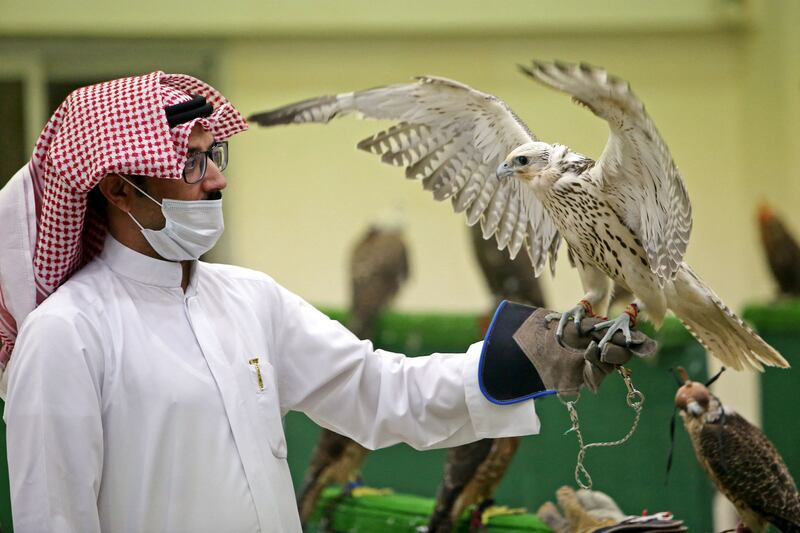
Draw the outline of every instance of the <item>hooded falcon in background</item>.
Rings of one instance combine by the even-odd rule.
[[[778,296],[795,298],[800,297],[800,247],[797,242],[784,223],[767,204],[763,204],[758,210],[758,223],[764,252],[774,279],[778,286]]]
[[[793,479],[778,451],[761,431],[731,409],[723,405],[702,383],[690,381],[681,368],[684,382],[677,392],[675,402],[691,440],[699,462],[716,486],[735,506],[743,524],[754,533],[762,533],[770,523],[783,532],[800,532],[800,495]]]
[[[350,258],[351,305],[348,327],[358,338],[373,340],[375,336],[375,326],[380,313],[389,305],[409,276],[408,255],[399,222],[387,220],[371,226],[355,245]],[[337,484],[343,487],[360,480],[362,466],[369,451],[351,439],[322,427],[320,438],[311,457],[298,498],[298,507],[302,525],[307,522],[323,489],[330,484]]]
[[[602,345],[619,329],[628,337],[640,310],[646,310],[651,321],[659,325],[670,308],[707,350],[729,367],[763,369],[763,365],[788,367],[786,360],[738,318],[683,260],[692,226],[691,206],[683,181],[661,136],[627,83],[596,67],[555,62],[522,67],[524,73],[543,84],[566,93],[608,123],[611,135],[603,152],[596,161],[559,144],[541,142],[503,101],[455,81],[427,75],[413,82],[315,98],[251,116],[249,120],[265,126],[311,122],[324,123],[353,111],[370,118],[394,120],[398,123],[358,143],[359,148],[379,155],[387,163],[406,167],[406,177],[420,180],[438,201],[450,199],[456,212],[464,212],[470,226],[480,221],[484,238],[495,237],[500,248],[508,248],[512,258],[524,247],[538,276],[549,259],[551,272],[561,240],[566,240],[586,293],[578,306],[560,316],[559,334],[569,318],[605,314],[613,280],[632,292],[636,298],[619,318],[596,326],[609,328]]]
[[[476,510],[479,514],[484,503],[492,499],[519,446],[519,436],[493,439],[485,439],[449,449],[443,470],[442,481],[438,489],[434,511],[427,528],[428,533],[445,533],[455,530],[459,519],[469,506],[477,505]],[[529,262],[521,257],[512,259],[492,242],[483,238],[478,226],[472,226],[471,239],[475,256],[483,274],[488,288],[493,296],[492,313],[503,299],[540,307],[546,307],[542,290]]]

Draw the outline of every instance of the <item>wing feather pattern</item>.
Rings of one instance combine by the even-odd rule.
[[[521,67],[524,72],[541,83],[571,95],[576,103],[583,105],[609,124],[610,136],[602,155],[590,171],[592,178],[598,182],[612,207],[643,243],[651,270],[662,280],[674,279],[685,254],[692,226],[691,206],[683,180],[665,143],[646,112],[643,104],[632,92],[628,83],[610,75],[604,70],[584,64],[546,63],[534,62],[533,68]]]
[[[494,170],[512,150],[523,144],[534,141],[535,137],[504,102],[493,96],[448,79],[428,76],[419,78],[414,82],[310,99],[249,117],[250,121],[266,126],[314,122],[326,123],[336,117],[355,112],[367,118],[395,120],[396,124],[359,142],[358,148],[380,156],[384,163],[406,167],[406,178],[422,181],[423,186],[439,201],[450,199],[456,212],[466,212],[468,224],[482,223],[485,238],[496,237],[500,249],[508,248],[512,258],[525,246],[537,276],[541,273],[548,257],[553,265],[560,238],[553,221],[530,189],[518,185],[517,180],[498,181]]]

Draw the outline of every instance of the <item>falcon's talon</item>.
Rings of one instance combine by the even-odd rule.
[[[560,345],[563,346],[562,340],[565,328],[570,319],[572,319],[580,335],[584,333],[580,328],[582,319],[587,316],[587,311],[583,301],[579,305],[563,313],[550,313],[545,316],[545,320],[548,321],[559,319],[559,323],[556,330],[556,338]]]
[[[560,319],[563,313],[562,313],[555,312],[545,315],[544,320],[547,322],[554,321],[552,320]]]
[[[615,319],[602,322],[595,325],[592,329],[596,331],[607,328],[609,329],[598,344],[598,349],[602,350],[605,345],[609,342],[617,331],[622,331],[625,339],[626,347],[629,347],[632,341],[631,330],[632,317],[627,313],[623,313]]]

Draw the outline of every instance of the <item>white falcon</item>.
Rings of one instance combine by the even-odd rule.
[[[614,280],[634,294],[635,300],[619,318],[600,325],[609,328],[607,339],[619,328],[627,335],[639,311],[646,310],[651,321],[659,326],[668,308],[676,314],[705,348],[729,367],[763,369],[763,365],[789,367],[786,360],[737,317],[683,260],[692,225],[690,201],[681,177],[662,138],[627,82],[611,76],[604,70],[586,65],[535,62],[532,67],[522,67],[523,72],[541,83],[564,92],[608,122],[611,136],[597,162],[564,146],[539,141],[504,101],[455,81],[427,75],[414,82],[315,98],[251,116],[249,120],[265,126],[312,122],[324,123],[353,111],[370,118],[395,120],[399,123],[358,143],[358,148],[380,155],[383,162],[406,167],[406,177],[421,180],[437,201],[450,199],[456,212],[466,212],[467,224],[481,223],[484,238],[496,237],[499,249],[507,248],[512,258],[524,247],[538,277],[549,259],[551,272],[562,237],[580,274],[585,294],[578,306],[561,316],[561,328],[569,318],[579,320],[588,314],[605,315]]]

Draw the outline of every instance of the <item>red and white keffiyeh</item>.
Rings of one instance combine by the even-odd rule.
[[[81,88],[70,94],[54,113],[38,139],[30,162],[14,176],[0,192],[0,346],[0,370],[4,370],[9,360],[16,336],[18,326],[27,315],[75,272],[101,251],[106,232],[103,218],[87,209],[87,194],[104,176],[114,173],[181,179],[188,150],[188,139],[195,124],[199,123],[219,141],[247,129],[247,123],[235,108],[214,88],[190,76],[154,72],[146,75],[115,80]],[[201,95],[215,108],[209,117],[193,119],[169,129],[164,107],[191,100],[191,95]]]

